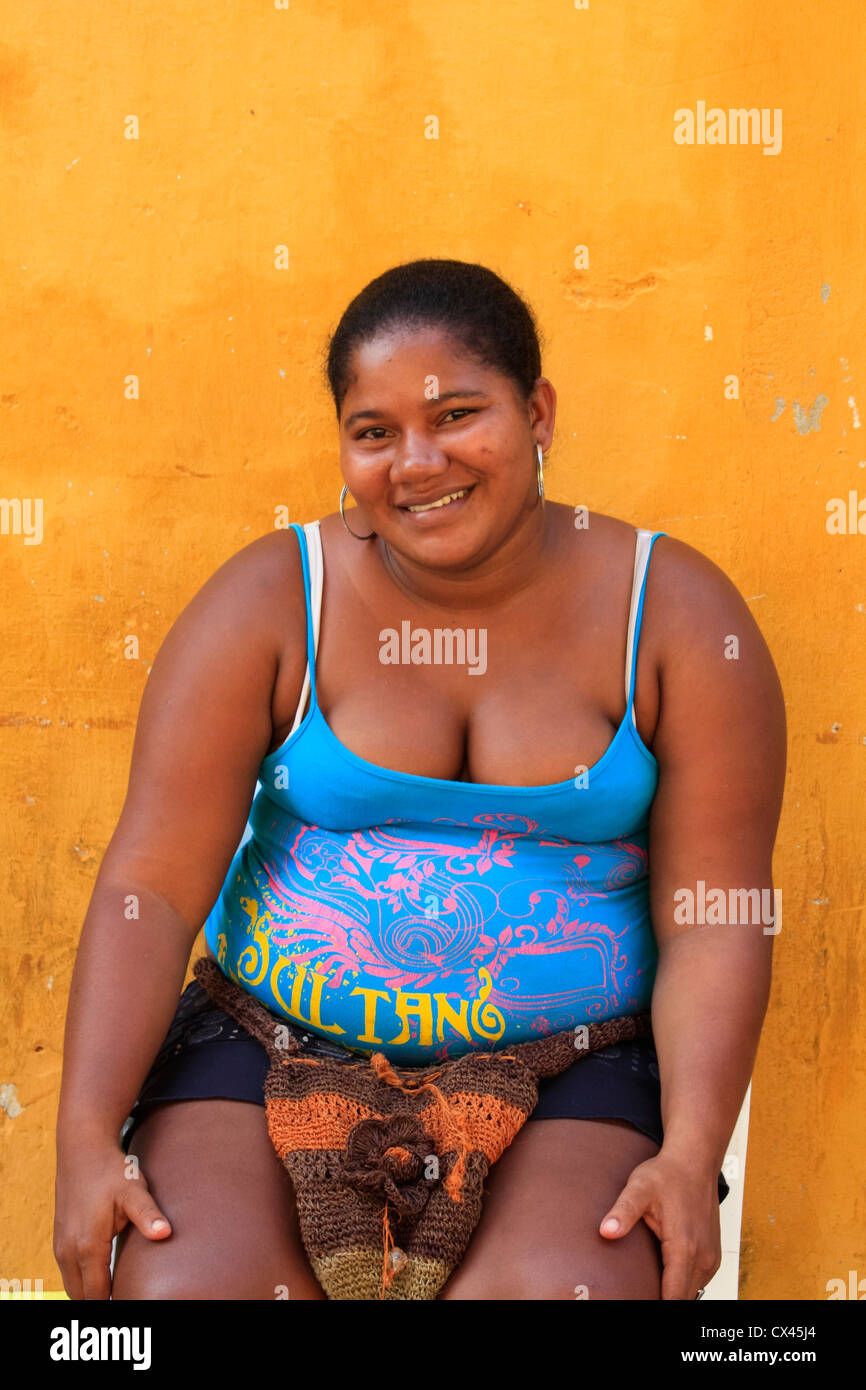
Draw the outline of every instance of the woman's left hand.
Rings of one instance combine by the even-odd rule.
[[[717,1271],[721,1262],[721,1243],[717,1175],[696,1166],[681,1154],[666,1153],[663,1145],[658,1154],[634,1168],[619,1196],[600,1224],[600,1234],[607,1239],[618,1239],[629,1232],[641,1217],[660,1241],[663,1264],[661,1295],[662,1300],[693,1300]],[[618,1227],[608,1229],[607,1222],[618,1221]]]

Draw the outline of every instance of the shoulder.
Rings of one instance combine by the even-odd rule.
[[[287,620],[295,612],[302,622],[305,611],[302,561],[297,536],[289,529],[267,533],[248,543],[222,561],[198,587],[175,620],[172,632],[187,640],[196,633],[210,634],[216,643],[237,642],[272,645],[281,644]]]
[[[723,568],[700,550],[668,534],[661,534],[654,541],[648,570],[646,603],[664,616],[664,628],[679,645],[688,642],[696,654],[706,647],[716,650],[718,642],[729,637],[746,637],[766,648],[766,644],[750,607],[750,603]]]
[[[727,666],[733,660],[741,674],[748,670],[757,686],[763,688],[777,704],[781,685],[765,638],[752,611],[751,603],[721,565],[696,548],[657,527],[644,527],[654,535],[646,576],[642,645],[662,678],[696,677],[700,672],[714,669],[722,656]],[[591,512],[586,535],[595,532],[597,553],[602,559],[606,578],[619,591],[632,582],[630,558],[634,555],[637,527],[619,518]]]
[[[291,527],[267,533],[246,544],[221,563],[208,581],[226,589],[238,588],[247,596],[283,586],[286,581],[293,583],[303,574],[299,539]]]
[[[646,603],[654,613],[661,698],[658,746],[663,757],[674,727],[680,748],[688,748],[691,759],[698,755],[690,740],[711,729],[717,747],[725,747],[733,757],[738,738],[760,766],[772,766],[783,776],[786,735],[785,701],[780,678],[765,636],[746,598],[723,568],[691,545],[667,535],[655,539],[647,580]]]
[[[612,577],[624,560],[634,556],[638,528],[654,536],[647,574],[647,605],[651,593],[656,595],[669,620],[678,614],[686,621],[704,619],[709,611],[734,613],[743,611],[745,603],[736,586],[721,567],[696,548],[658,528],[641,527],[613,516],[590,511],[586,532],[595,534],[598,553],[610,561]]]

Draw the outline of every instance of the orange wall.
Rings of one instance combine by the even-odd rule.
[[[437,254],[488,263],[530,298],[546,334],[545,370],[560,394],[557,433],[546,474],[548,495],[678,535],[720,563],[748,599],[775,656],[789,704],[790,766],[774,872],[784,897],[772,1001],[754,1076],[743,1227],[741,1298],[824,1299],[827,1280],[866,1270],[862,1151],[866,1055],[859,998],[866,972],[862,820],[866,747],[866,536],[827,534],[827,499],[866,494],[864,244],[866,202],[861,0],[695,6],[693,0],[459,3],[311,0],[226,6],[187,0],[154,10],[124,1],[61,7],[43,2],[6,10],[0,54],[2,281],[9,286],[2,374],[3,497],[44,499],[44,536],[1,535],[5,600],[0,662],[3,787],[0,982],[7,1025],[0,1059],[1,1273],[61,1284],[51,1252],[54,1132],[65,1009],[75,946],[100,860],[122,807],[137,711],[150,662],[179,610],[226,557],[272,527],[276,507],[303,521],[335,510],[341,483],[332,410],[318,374],[320,348],[350,297],[389,264]],[[698,105],[782,110],[782,149],[767,156],[761,145],[677,144],[674,112]],[[126,635],[140,638],[140,660],[124,659]],[[131,373],[139,379],[138,400],[123,394]]]

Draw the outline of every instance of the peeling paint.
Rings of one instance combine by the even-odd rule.
[[[10,1119],[15,1118],[22,1113],[24,1108],[20,1103],[18,1099],[17,1086],[13,1083],[2,1083],[0,1087],[0,1109],[4,1110]]]
[[[821,414],[828,403],[828,397],[820,393],[816,398],[814,404],[807,413],[800,405],[798,401],[794,401],[793,408],[796,427],[800,434],[805,434],[812,430],[819,431]]]

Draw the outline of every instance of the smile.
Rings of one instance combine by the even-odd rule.
[[[473,488],[469,487],[448,494],[430,503],[410,505],[402,509],[414,514],[421,514],[433,510],[440,510],[451,506],[468,496]]]

